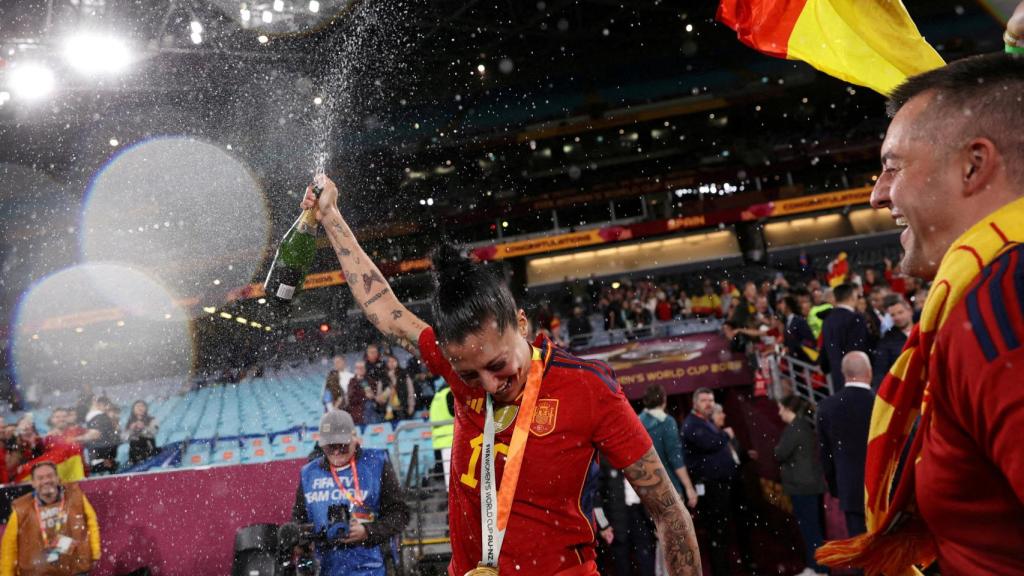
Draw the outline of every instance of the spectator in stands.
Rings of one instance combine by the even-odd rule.
[[[892,326],[879,342],[873,354],[873,377],[871,384],[873,389],[877,390],[882,381],[901,353],[914,327],[913,312],[909,303],[900,294],[889,294],[884,303],[887,315],[892,319]]]
[[[885,298],[892,292],[885,286],[875,285],[870,291],[866,291],[869,308],[867,317],[869,330],[878,341],[888,330],[891,326],[891,319],[886,313]]]
[[[713,282],[709,279],[704,279],[702,287],[702,294],[694,298],[692,302],[692,310],[694,315],[698,317],[722,317],[722,303],[721,298],[716,294]]]
[[[107,414],[111,421],[114,425],[116,433],[119,439],[124,437],[121,424],[121,410],[118,406],[111,404],[107,411]]]
[[[862,287],[865,293],[871,294],[875,288],[879,285],[879,281],[876,269],[869,267],[864,270],[862,278]]]
[[[634,301],[631,306],[627,324],[631,330],[629,336],[632,338],[638,338],[650,336],[650,327],[653,322],[653,318],[650,311],[639,301]]]
[[[82,390],[74,409],[76,413],[76,422],[82,423],[86,423],[88,419],[87,417],[92,408],[92,405],[95,398],[92,385],[89,383],[85,383],[82,388]]]
[[[46,422],[47,426],[47,431],[45,436],[48,437],[58,435],[62,432],[66,424],[62,408],[54,408]]]
[[[108,398],[101,396],[93,400],[86,422],[87,433],[82,437],[89,454],[87,460],[92,474],[114,473],[117,469],[117,448],[120,442],[120,437],[117,431],[117,427],[107,412],[112,403]]]
[[[712,576],[727,576],[733,573],[730,565],[728,533],[732,518],[731,492],[738,465],[731,449],[729,434],[715,426],[712,420],[714,405],[714,394],[709,388],[700,388],[693,393],[693,409],[684,421],[683,432],[685,462],[698,495],[697,519],[707,530],[707,541],[701,546],[709,552]]]
[[[410,419],[415,412],[415,394],[411,377],[401,368],[396,357],[388,355],[386,359],[386,369],[383,380],[378,386],[377,397],[378,409],[382,414],[385,421]]]
[[[431,404],[435,393],[433,382],[431,376],[427,367],[414,356],[411,356],[406,365],[406,372],[412,375],[413,381],[413,387],[416,399],[414,408],[416,413],[429,410]]]
[[[340,391],[341,390],[342,396],[347,396],[349,384],[354,375],[347,367],[347,362],[345,356],[339,354],[334,356],[332,360],[333,368],[338,374]]]
[[[16,435],[22,456],[24,462],[40,457],[44,452],[46,448],[45,443],[38,433],[31,414],[27,414],[21,418],[16,426]]]
[[[0,455],[4,456],[0,464],[0,484],[7,484],[15,482],[17,478],[17,470],[23,462],[23,458],[17,438],[13,433],[6,434],[6,426],[5,431],[6,438],[0,446]]]
[[[697,501],[697,496],[685,464],[678,423],[664,411],[667,407],[667,397],[663,387],[654,383],[646,389],[643,401],[644,409],[640,415],[640,420],[651,437],[655,448],[675,488],[690,508],[695,508]]]
[[[673,307],[667,295],[664,291],[660,290],[656,293],[655,318],[661,322],[667,322],[673,320]]]
[[[597,503],[608,523],[600,532],[601,537],[608,542],[616,575],[647,574],[652,575],[656,574],[656,551],[657,541],[654,524],[642,505],[641,500],[622,472],[611,466],[605,459],[601,458],[597,497]]]
[[[804,543],[805,569],[802,574],[810,576],[826,573],[825,569],[817,564],[813,554],[824,542],[822,529],[823,497],[826,488],[818,452],[818,444],[814,429],[814,410],[809,401],[799,396],[789,395],[779,401],[779,417],[787,424],[774,450],[775,457],[780,466],[783,489],[790,498]]]
[[[779,300],[779,312],[784,322],[784,345],[787,355],[808,363],[815,363],[818,357],[817,342],[805,318],[800,314],[799,305],[795,297],[788,295]]]
[[[719,287],[721,296],[721,309],[719,317],[729,318],[734,308],[741,295],[736,286],[726,279],[722,279],[719,283]]]
[[[375,344],[369,344],[366,348],[364,356],[364,360],[366,369],[366,378],[372,382],[374,387],[383,380],[386,369],[386,363],[380,352],[379,346]]]
[[[679,290],[676,294],[676,299],[674,307],[676,317],[682,319],[691,318],[694,314],[692,301],[685,290]]]
[[[809,325],[816,338],[820,337],[825,318],[835,305],[835,298],[832,288],[823,288],[819,287],[810,291],[812,306],[808,312],[807,319]]]
[[[61,575],[73,576],[89,573],[101,557],[101,542],[96,513],[83,493],[75,483],[62,485],[55,463],[43,461],[34,465],[31,471],[32,492],[18,498],[11,503],[12,510],[0,546],[0,576]]]
[[[824,472],[831,494],[838,498],[845,516],[848,535],[855,536],[864,533],[866,529],[864,507],[864,474],[870,422],[875,396],[871,389],[872,373],[871,365],[867,355],[859,351],[853,351],[843,358],[842,368],[845,378],[845,386],[819,404],[817,416],[817,429]]]
[[[569,347],[574,348],[587,345],[589,334],[592,330],[589,319],[585,315],[583,307],[579,306],[574,306],[573,313],[568,323],[568,329],[570,338]]]
[[[132,410],[127,423],[127,430],[129,445],[128,466],[134,466],[156,455],[158,451],[156,437],[159,427],[157,419],[148,413],[148,404],[142,400],[137,400],[132,406]]]
[[[367,423],[365,411],[369,405],[371,409],[370,418],[379,423],[379,416],[376,412],[376,403],[374,397],[373,386],[367,377],[365,360],[355,362],[353,378],[350,382],[347,401],[348,411],[357,425],[363,425]]]
[[[888,284],[893,292],[904,295],[904,297],[908,297],[908,290],[907,281],[911,279],[901,272],[896,270],[891,259],[887,257],[884,260],[885,269],[883,273],[885,280]]]
[[[605,331],[618,330],[624,327],[622,303],[622,295],[620,291],[615,290],[609,299],[603,303],[602,312],[604,319]]]
[[[301,524],[312,523],[317,532],[326,536],[327,542],[315,544],[315,551],[320,564],[320,573],[326,576],[358,575],[363,576],[386,576],[383,546],[399,535],[409,522],[409,512],[398,479],[386,450],[364,449],[360,447],[357,429],[351,415],[344,411],[332,410],[321,417],[318,443],[324,455],[308,463],[302,468],[292,513],[293,521]],[[347,536],[339,537],[338,526],[330,524],[329,513],[330,506],[343,506],[351,510]]]
[[[836,304],[823,323],[821,335],[821,351],[819,359],[823,372],[832,376],[833,390],[842,389],[843,381],[840,367],[844,356],[852,351],[858,350],[870,353],[870,341],[866,322],[863,316],[855,311],[858,300],[862,298],[860,288],[852,284],[843,283],[834,288]]]
[[[322,395],[322,402],[325,413],[334,410],[345,410],[347,407],[347,393],[342,388],[339,374],[337,370],[332,369],[327,374]]]

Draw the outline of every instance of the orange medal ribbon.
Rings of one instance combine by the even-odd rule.
[[[492,398],[487,395],[487,414],[485,423],[483,452],[481,460],[481,514],[483,555],[479,568],[493,568],[497,566],[497,561],[504,535],[509,519],[512,505],[522,466],[525,449],[535,411],[545,367],[551,356],[552,348],[548,347],[547,352],[542,359],[540,349],[533,348],[533,356],[523,396],[506,459],[500,488],[497,492],[497,507],[495,519],[494,501],[494,443],[495,429]]]

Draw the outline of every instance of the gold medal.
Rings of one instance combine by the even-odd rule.
[[[479,566],[467,572],[464,576],[498,576],[499,574],[497,567],[478,565]]]

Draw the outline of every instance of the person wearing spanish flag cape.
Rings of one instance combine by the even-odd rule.
[[[360,245],[337,207],[338,187],[320,174],[315,183],[323,191],[317,200],[309,187],[301,207],[314,208],[335,251],[353,295],[372,325],[423,360],[432,372],[446,379],[455,397],[455,424],[449,492],[449,525],[453,556],[447,572],[452,576],[474,575],[588,576],[597,574],[593,531],[587,515],[592,505],[587,487],[592,463],[598,452],[623,471],[655,521],[671,575],[700,574],[700,558],[691,518],[663,467],[651,441],[607,364],[583,360],[553,345],[547,337],[527,340],[528,322],[506,285],[487,267],[462,257],[455,247],[442,244],[433,255],[433,326],[429,326],[404,307]]]

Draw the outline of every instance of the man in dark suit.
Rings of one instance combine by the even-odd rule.
[[[872,371],[869,357],[864,352],[854,351],[844,356],[841,366],[845,379],[845,387],[819,404],[817,414],[817,428],[823,465],[830,492],[840,500],[840,507],[844,512],[850,537],[866,532],[864,505],[864,473],[870,423],[875,396],[871,388]]]
[[[817,343],[812,331],[806,320],[800,313],[800,308],[795,297],[789,295],[778,301],[779,313],[782,317],[785,326],[784,343],[787,355],[809,363],[817,363]]]
[[[840,368],[843,358],[849,353],[856,350],[870,352],[869,344],[870,340],[869,333],[865,319],[856,309],[857,301],[863,297],[860,288],[853,284],[845,283],[835,287],[833,291],[836,303],[824,321],[821,334],[821,349],[819,359],[822,370],[827,374],[831,374],[833,386],[833,390],[842,390],[844,379]]]
[[[702,549],[708,551],[712,576],[727,576],[733,573],[730,558],[729,528],[732,523],[732,488],[740,461],[731,451],[729,434],[716,426],[712,420],[715,402],[712,390],[700,387],[693,394],[693,409],[685,419],[682,433],[686,464],[698,495],[697,521],[707,529],[706,539],[702,543]]]
[[[891,294],[885,300],[884,305],[887,313],[892,320],[893,326],[885,334],[880,341],[873,355],[873,371],[872,388],[877,390],[883,379],[900,355],[914,324],[912,307],[901,295]]]

